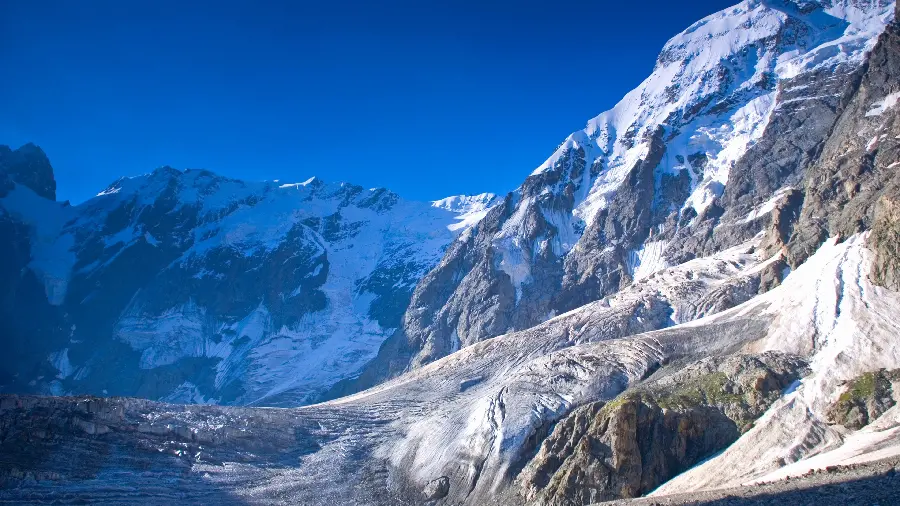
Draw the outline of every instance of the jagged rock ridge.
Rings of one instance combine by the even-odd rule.
[[[416,288],[402,326],[358,379],[337,385],[329,398],[356,391],[485,339],[530,326],[606,296],[665,267],[723,250],[774,228],[773,237],[763,247],[774,254],[790,239],[804,193],[808,169],[829,152],[823,146],[859,87],[867,55],[893,15],[894,3],[844,0],[832,2],[747,1],[703,19],[669,41],[660,54],[653,74],[612,109],[589,121],[586,128],[569,136],[549,159],[454,246]],[[763,287],[777,285],[788,263],[782,262],[772,268]],[[812,252],[826,239],[826,232],[808,243]]]

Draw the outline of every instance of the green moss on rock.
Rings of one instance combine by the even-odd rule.
[[[894,370],[881,370],[865,373],[855,378],[846,384],[845,389],[838,399],[829,409],[827,413],[830,423],[842,425],[850,429],[857,430],[869,424],[895,405],[892,383],[900,381],[900,369]]]
[[[653,379],[646,383],[627,390],[608,402],[595,402],[578,408],[558,423],[550,436],[545,439],[537,455],[526,467],[519,479],[523,495],[529,503],[549,505],[579,505],[642,495],[735,441],[805,371],[806,363],[798,357],[774,353],[756,356],[742,355],[704,359]]]

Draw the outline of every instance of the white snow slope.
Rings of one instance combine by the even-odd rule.
[[[654,493],[660,495],[710,488],[737,486],[744,482],[772,479],[837,464],[859,462],[900,453],[900,419],[895,408],[886,413],[875,423],[855,433],[846,433],[826,423],[825,409],[844,392],[843,384],[867,372],[900,367],[900,350],[896,340],[900,327],[896,317],[900,302],[898,294],[873,285],[867,280],[872,253],[864,247],[865,235],[858,235],[838,245],[832,240],[824,245],[819,252],[789,276],[781,287],[719,317],[726,318],[764,308],[760,314],[772,315],[771,325],[763,337],[745,346],[747,351],[758,352],[774,350],[810,357],[811,373],[772,407],[754,427],[723,453],[667,483]]]

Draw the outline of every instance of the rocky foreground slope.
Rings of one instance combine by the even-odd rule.
[[[174,501],[249,504],[519,504],[578,505],[650,495],[649,503],[685,500],[732,501],[712,491],[799,476],[813,484],[818,470],[844,464],[876,474],[900,455],[900,277],[900,172],[900,27],[894,3],[864,0],[787,1],[747,1],[697,23],[667,45],[650,81],[566,142],[547,164],[450,246],[440,263],[417,284],[400,326],[361,375],[332,389],[331,396],[378,384],[354,395],[300,408],[285,409],[165,404],[130,398],[0,396],[0,500],[19,502],[161,503]],[[877,474],[878,490],[900,496],[897,480]],[[870,504],[873,498],[846,493],[843,504]]]

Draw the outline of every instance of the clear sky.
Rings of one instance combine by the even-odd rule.
[[[330,1],[0,0],[0,144],[19,145],[31,140],[45,149],[56,171],[60,199],[82,202],[120,176],[146,173],[156,167],[205,168],[233,178],[302,181],[311,176],[391,189],[408,198],[431,200],[454,194],[510,191],[551,154],[557,144],[592,117],[609,108],[648,75],[664,42],[700,18],[733,4],[738,0],[547,1],[441,0]]]

